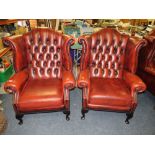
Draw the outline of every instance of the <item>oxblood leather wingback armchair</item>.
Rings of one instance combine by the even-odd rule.
[[[152,93],[155,95],[155,31],[154,29],[151,33],[144,37],[147,41],[148,42],[147,46],[141,49],[139,55],[138,68],[137,73],[142,79],[146,84],[147,85],[147,89]]]
[[[78,79],[78,87],[82,88],[82,115],[81,119],[85,119],[85,113],[87,113],[89,109],[96,110],[102,110],[124,112],[127,114],[126,123],[129,124],[129,119],[133,117],[133,113],[137,105],[137,93],[142,92],[146,89],[145,85],[139,77],[135,75],[137,64],[137,58],[138,52],[141,47],[146,44],[146,41],[144,40],[139,41],[137,38],[133,38],[126,35],[120,34],[117,30],[106,28],[108,29],[103,29],[89,36],[83,36],[79,38],[79,42],[83,47],[80,68],[80,73]]]
[[[72,73],[72,63],[69,52],[70,46],[74,43],[74,39],[70,37],[66,36],[51,29],[35,29],[30,32],[18,37],[12,38],[5,38],[4,42],[5,40],[10,45],[13,50],[14,54],[14,68],[16,73],[6,82],[4,87],[6,91],[14,94],[13,106],[16,113],[16,117],[19,121],[19,124],[22,124],[22,118],[24,114],[39,112],[59,111],[62,110],[66,116],[66,120],[69,120],[70,111],[69,94],[70,89],[74,88],[75,84],[74,77]]]

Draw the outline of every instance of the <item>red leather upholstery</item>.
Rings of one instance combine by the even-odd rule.
[[[90,85],[89,100],[88,107],[93,108],[99,109],[99,108],[112,110],[116,108],[116,110],[120,108],[126,110],[128,110],[130,107],[131,102],[132,104],[132,96],[131,96],[129,88],[128,89],[127,85],[124,80],[115,78],[116,79],[104,78],[93,78],[89,80],[91,81]],[[115,108],[113,108],[114,105]]]
[[[108,29],[103,29],[89,36],[83,36],[79,38],[79,42],[83,47],[80,68],[80,73],[78,79],[78,85],[83,91],[83,103],[82,110],[87,110],[91,109],[98,110],[112,110],[128,112],[134,111],[136,107],[137,102],[135,93],[144,91],[146,88],[145,84],[135,74],[137,66],[138,53],[141,48],[146,45],[146,40],[139,40],[136,38],[132,38],[126,35],[122,34],[115,30],[107,28]]]
[[[20,92],[23,87],[28,79],[29,75],[28,77],[28,71],[27,69],[23,69],[23,70],[17,73],[12,77],[5,83],[4,87],[7,92],[13,93]]]
[[[151,33],[144,37],[146,39],[148,43],[146,47],[143,47],[140,51],[139,56],[139,60],[137,73],[143,80],[146,84],[149,91],[155,95],[155,30],[154,30],[152,31],[151,32]]]
[[[70,46],[74,43],[74,39],[70,37],[66,36],[51,29],[35,29],[21,36],[10,38],[5,38],[5,41],[8,41],[14,52],[14,67],[16,72],[14,76],[12,77],[6,82],[4,87],[6,91],[14,93],[14,106],[17,114],[41,111],[60,110],[65,109],[63,110],[69,111],[69,90],[75,87],[75,82],[74,77],[72,71],[72,63],[69,52]]]
[[[17,105],[18,109],[23,112],[27,111],[44,110],[54,110],[64,108],[63,99],[62,80],[58,79],[45,79],[47,80],[39,79],[34,80],[30,80],[25,86],[25,88],[21,91],[19,95],[20,95]]]

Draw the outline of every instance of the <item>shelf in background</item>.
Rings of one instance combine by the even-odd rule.
[[[4,48],[0,50],[0,58],[5,55],[5,54],[11,50],[11,48]]]
[[[7,19],[5,20],[0,20],[0,25],[4,25],[8,24],[15,23],[18,21],[24,20],[26,19]]]

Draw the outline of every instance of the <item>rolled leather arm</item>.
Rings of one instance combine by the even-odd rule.
[[[145,39],[150,42],[154,42],[155,40],[155,36],[144,36],[144,40]]]
[[[145,39],[141,39],[137,37],[132,36],[130,37],[131,45],[132,43],[135,47],[138,46],[142,46],[140,45],[145,46],[147,45],[147,41]]]
[[[89,71],[88,69],[81,71],[78,78],[78,87],[83,88],[84,87],[88,87],[90,82]]]
[[[150,67],[145,67],[144,70],[145,71],[150,74],[154,76],[155,76],[155,69]]]
[[[27,69],[25,69],[19,72],[14,74],[4,85],[4,90],[9,93],[12,93],[20,91],[26,82],[28,78],[28,74]]]
[[[73,89],[75,86],[75,80],[72,72],[70,71],[65,71],[67,70],[63,71],[63,84],[64,88],[71,89]]]
[[[137,76],[136,75],[131,73],[127,71],[123,71],[123,78],[128,86],[130,87],[131,91],[142,92],[146,90],[146,86],[142,80]]]

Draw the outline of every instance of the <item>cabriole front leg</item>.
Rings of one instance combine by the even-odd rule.
[[[126,117],[125,123],[128,124],[129,124],[129,118],[130,120],[133,116],[134,112],[128,112],[130,113],[126,113],[127,119]]]
[[[86,107],[87,100],[83,98],[82,101],[82,108],[81,112],[82,116],[81,115],[81,120],[84,120],[85,118],[85,114],[89,112],[88,111]],[[84,91],[83,90],[83,92],[84,92]]]
[[[68,110],[64,110],[63,112],[66,116],[66,120],[69,121],[70,119],[70,111]]]
[[[82,117],[81,115],[81,120],[84,120],[85,118],[85,114],[89,112],[87,111],[89,110],[83,109],[81,111]]]
[[[69,100],[66,100],[65,103],[65,108],[63,112],[66,116],[66,120],[69,121],[70,119],[70,111]]]
[[[23,123],[23,119],[22,119],[24,115],[22,114],[16,114],[16,119],[19,120],[19,123],[17,124],[22,125]]]

